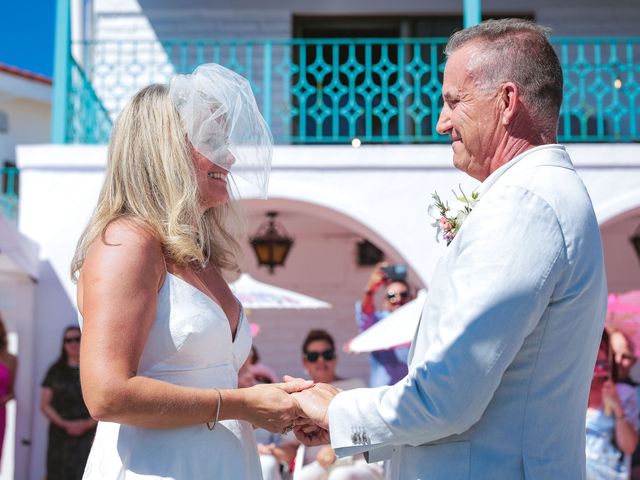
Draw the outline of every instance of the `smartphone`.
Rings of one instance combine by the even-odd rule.
[[[394,265],[389,265],[381,268],[381,270],[385,275],[389,281],[405,281],[407,274],[407,266],[404,264],[392,264]]]

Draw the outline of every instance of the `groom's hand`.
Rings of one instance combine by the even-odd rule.
[[[299,405],[304,415],[320,428],[328,431],[328,407],[331,401],[339,391],[334,387],[328,384],[316,383],[314,387],[291,394]]]
[[[328,431],[316,425],[305,425],[303,426],[296,426],[293,431],[296,437],[299,441],[307,446],[325,445],[330,443],[330,435]]]

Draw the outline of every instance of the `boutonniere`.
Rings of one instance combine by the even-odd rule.
[[[433,192],[432,196],[434,203],[429,206],[429,215],[436,220],[432,225],[436,228],[436,239],[439,243],[440,234],[446,242],[447,246],[451,243],[464,221],[475,206],[479,198],[479,194],[476,191],[467,196],[459,185],[460,195],[452,190],[455,198],[451,205],[445,201],[443,202],[437,192]]]

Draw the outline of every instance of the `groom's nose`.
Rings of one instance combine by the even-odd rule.
[[[444,135],[448,134],[452,129],[451,121],[450,110],[446,102],[445,102],[440,113],[436,127],[436,130],[439,134]]]

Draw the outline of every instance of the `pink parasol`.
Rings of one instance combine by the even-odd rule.
[[[610,332],[614,330],[621,331],[633,343],[636,356],[640,358],[640,290],[634,290],[620,294],[610,294],[608,298],[608,305],[606,323],[607,328]]]

